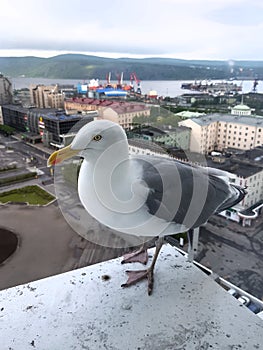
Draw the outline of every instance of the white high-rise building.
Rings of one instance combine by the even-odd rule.
[[[235,114],[215,114],[207,115],[196,118],[192,118],[179,122],[179,126],[185,126],[191,128],[190,151],[205,154],[211,151],[216,150],[222,151],[231,148],[243,150],[247,150],[263,145],[263,117],[258,116],[254,116],[247,114],[237,113],[238,108],[235,109]],[[246,108],[246,113],[250,112]],[[239,105],[243,108],[244,105]]]

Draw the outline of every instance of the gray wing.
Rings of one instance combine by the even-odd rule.
[[[150,190],[146,203],[150,213],[170,222],[172,221],[184,225],[189,228],[197,227],[206,222],[210,216],[225,209],[225,206],[230,207],[234,201],[241,200],[235,190],[233,191],[226,181],[214,174],[209,172],[209,168],[202,168],[194,167],[172,160],[151,157],[139,160],[143,169],[143,179]]]

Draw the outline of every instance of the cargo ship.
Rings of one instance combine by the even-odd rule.
[[[199,83],[195,81],[194,83],[184,83],[181,85],[181,89],[184,89],[206,93],[214,95],[231,94],[237,93],[242,91],[242,85],[238,85],[232,82],[218,82],[200,81]]]

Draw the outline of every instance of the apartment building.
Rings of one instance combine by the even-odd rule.
[[[150,107],[146,106],[145,104],[135,103],[131,103],[119,102],[117,105],[117,103],[111,106],[103,108],[99,110],[99,114],[100,118],[110,120],[121,125],[124,128],[129,128],[133,123],[133,119],[136,117],[149,117],[150,115]]]
[[[0,72],[0,105],[13,103],[12,102],[13,96],[12,88],[12,84],[10,80],[2,74]]]
[[[1,109],[3,117],[3,124],[13,127],[18,131],[23,133],[23,138],[34,143],[36,140],[41,141],[47,146],[61,147],[69,143],[73,138],[81,126],[85,125],[87,122],[91,121],[98,116],[98,112],[91,112],[84,116],[80,114],[66,115],[63,111],[50,108],[45,109],[35,108],[24,108],[20,106],[12,105],[4,105]]]
[[[98,111],[99,117],[103,119],[107,119],[120,124],[122,127],[127,128],[133,123],[133,118],[142,116],[146,117],[150,116],[150,107],[142,103],[135,103],[120,101],[104,100],[88,98],[73,98],[71,99],[65,99],[65,109],[69,115],[69,113],[84,113],[88,111]]]
[[[64,107],[67,114],[76,113],[83,113],[83,114],[90,111],[97,111],[101,108],[113,105],[114,101],[110,100],[105,100],[89,98],[83,98],[73,97],[75,98],[71,98],[65,99],[64,103]]]
[[[48,86],[42,85],[30,85],[30,94],[31,104],[36,107],[39,108],[64,108],[64,94],[59,91],[58,85],[52,85]]]
[[[231,148],[242,150],[246,150],[254,148],[263,144],[263,117],[250,115],[248,110],[246,110],[246,114],[237,114],[243,111],[239,108],[235,109],[236,114],[214,114],[189,119],[179,122],[179,125],[191,128],[190,151],[205,154],[213,150],[217,150],[222,151]],[[245,108],[243,104],[241,108]]]

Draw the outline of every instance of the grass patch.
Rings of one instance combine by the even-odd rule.
[[[2,203],[6,203],[10,201],[12,202],[21,203],[27,202],[32,205],[44,205],[56,198],[38,186],[34,185],[33,186],[29,186],[0,193],[0,202]]]

